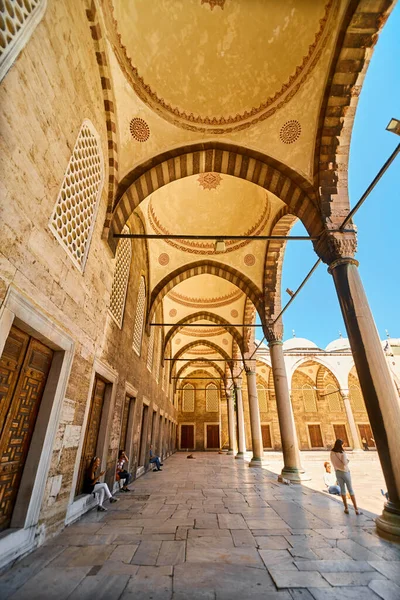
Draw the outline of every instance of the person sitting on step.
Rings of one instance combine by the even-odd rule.
[[[83,488],[83,493],[92,494],[96,497],[98,496],[98,505],[97,510],[103,512],[107,510],[103,505],[105,495],[109,500],[111,504],[119,500],[112,495],[107,484],[98,480],[104,475],[105,471],[100,472],[97,476],[96,474],[101,462],[99,457],[93,457],[87,470],[85,476]]]
[[[124,467],[125,462],[129,462],[129,459],[126,454],[124,450],[120,450],[118,456],[118,461],[116,471],[116,480],[124,483],[120,491],[128,492],[131,490],[127,486],[131,479],[131,475]]]
[[[148,462],[155,464],[156,466],[157,467],[152,470],[154,471],[162,471],[161,466],[163,466],[163,463],[160,462],[160,458],[153,453],[153,448],[151,444],[149,452],[150,456],[150,461]]]
[[[336,475],[333,474],[331,470],[331,465],[329,461],[324,463],[325,473],[323,477],[326,488],[329,494],[336,495],[340,495],[340,487],[337,482]]]

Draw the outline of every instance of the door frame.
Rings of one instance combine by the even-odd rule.
[[[366,426],[370,428],[372,436],[373,438],[373,431],[370,423],[368,422],[356,422],[357,431],[359,438],[360,443],[362,446],[361,438],[362,440],[362,436],[359,427],[360,425],[364,427]],[[369,446],[370,449],[374,450],[378,449],[376,448],[376,444],[375,442],[375,446]]]
[[[196,422],[182,422],[180,423],[179,424],[179,450],[182,450],[181,445],[181,431],[182,425],[192,425],[194,428],[194,447],[188,450],[195,450],[196,448]]]
[[[218,421],[214,421],[212,422],[205,422],[204,425],[204,448],[205,450],[214,451],[218,451],[221,447],[221,429],[220,422]],[[219,447],[217,448],[211,448],[209,449],[207,445],[207,425],[213,425],[218,426],[218,430],[219,436],[218,435]]]
[[[351,448],[353,447],[350,443],[351,437],[350,439],[348,428],[347,430],[346,422],[339,423],[337,422],[333,422],[335,423],[331,423],[334,434],[336,440],[336,434],[334,428],[334,426],[338,425],[340,426],[344,426],[349,444],[350,445],[345,447],[349,448]],[[354,446],[354,441],[353,444]]]
[[[2,354],[6,340],[13,325],[46,345],[54,351],[53,359],[44,390],[16,501],[11,522],[13,529],[5,530],[0,538],[0,567],[3,567],[20,556],[32,550],[45,540],[45,533],[38,534],[38,525],[60,416],[73,359],[75,346],[73,339],[52,320],[34,303],[11,285],[8,290],[3,305],[0,310],[0,355]],[[61,486],[62,476],[54,476],[53,481],[54,487]]]
[[[271,442],[271,447],[267,449],[266,450],[267,451],[273,451],[275,447],[275,442],[273,432],[273,426],[272,428],[273,423],[271,422],[261,422],[260,425],[268,425],[269,427]],[[265,451],[265,449],[263,449],[264,451]]]
[[[320,422],[306,422],[305,425],[306,425],[306,429],[309,446],[310,451],[311,450],[324,449],[326,448],[323,434],[321,424]],[[310,425],[318,425],[320,429],[321,437],[323,446],[313,447],[311,443],[311,439],[308,426]]]

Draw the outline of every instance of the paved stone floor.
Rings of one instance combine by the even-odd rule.
[[[118,503],[109,506],[106,513],[91,512],[4,573],[0,579],[0,598],[24,599],[157,600],[244,600],[354,600],[400,600],[400,546],[384,541],[377,537],[371,513],[344,515],[341,505],[322,493],[305,486],[287,486],[277,483],[275,474],[267,470],[250,469],[246,463],[225,455],[197,453],[194,460],[187,460],[186,455],[178,453],[166,460],[163,472],[150,472],[135,482],[132,493],[121,495]]]

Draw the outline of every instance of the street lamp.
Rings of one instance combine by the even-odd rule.
[[[394,133],[400,136],[400,120],[393,118],[392,118],[386,128],[387,131]]]

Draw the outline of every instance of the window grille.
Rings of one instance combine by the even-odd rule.
[[[49,224],[50,229],[80,271],[84,270],[94,226],[103,183],[103,160],[100,139],[95,129],[89,120],[84,120],[75,144]]]
[[[302,386],[302,392],[305,410],[305,412],[317,412],[317,404],[315,391],[310,384],[306,384]]]
[[[148,370],[152,371],[155,340],[155,328],[151,326],[150,330],[150,334],[148,350],[147,359],[147,366]]]
[[[340,395],[336,387],[332,384],[328,384],[325,390],[326,398],[328,399],[328,403],[330,412],[341,412],[342,408],[341,409]]]
[[[46,9],[47,0],[0,0],[0,81],[1,81],[18,56],[20,52],[26,44],[40,20],[43,16]]]
[[[194,412],[195,408],[195,395],[194,386],[191,384],[186,384],[183,389],[183,403],[182,411],[185,412]]]
[[[137,353],[140,357],[141,352],[142,340],[144,323],[145,309],[146,295],[145,280],[142,275],[139,286],[137,302],[133,338],[133,348]]]
[[[129,275],[132,253],[132,247],[131,240],[125,238],[119,240],[116,253],[116,263],[110,301],[110,312],[113,318],[119,327],[122,328],[123,319]],[[122,231],[122,233],[130,233],[129,227],[125,226]]]
[[[219,405],[218,390],[216,385],[211,383],[206,388],[206,412],[219,412]]]
[[[353,403],[354,409],[356,411],[361,412],[365,412],[366,410],[365,404],[363,398],[360,387],[357,385],[351,385],[349,390],[350,394],[350,397]]]
[[[257,387],[257,392],[260,412],[268,412],[268,408],[267,393],[265,388],[263,384],[258,384]]]

